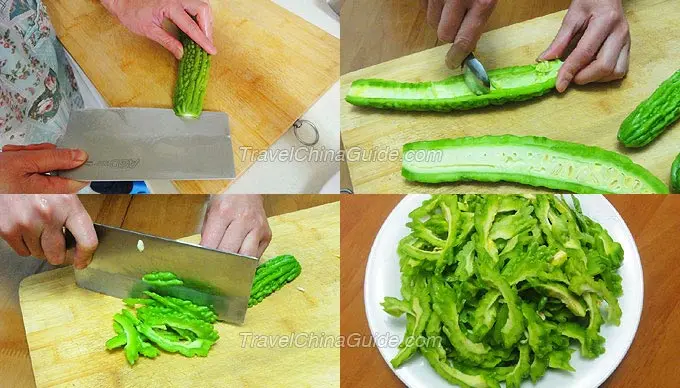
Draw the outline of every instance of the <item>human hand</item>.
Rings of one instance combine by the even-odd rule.
[[[91,218],[83,207],[77,196],[73,195],[0,195],[0,236],[21,256],[31,256],[46,260],[51,264],[56,265],[67,263],[65,243],[63,227],[69,230],[75,238],[77,244],[72,261],[77,269],[85,268],[90,262],[93,254],[97,247],[98,241]]]
[[[212,41],[213,17],[209,2],[205,0],[101,0],[102,4],[130,31],[139,35],[144,36],[160,44],[168,50],[179,60],[183,54],[183,46],[179,40],[163,29],[162,23],[166,18],[171,20],[174,24],[211,55],[217,53]],[[192,16],[196,18],[195,22]]]
[[[452,69],[460,67],[463,61],[474,49],[483,32],[484,27],[497,4],[497,0],[421,0],[421,4],[427,11],[427,23],[437,30],[438,38],[442,41],[453,44],[446,57],[446,65]]]
[[[60,170],[68,170],[81,166],[89,157],[83,150],[57,149],[54,144],[43,143],[25,146],[5,145],[0,153],[0,193],[74,193],[85,187],[88,183],[52,176],[42,175],[48,172]]]
[[[592,82],[606,82],[618,79],[624,78],[628,71],[631,42],[628,23],[625,17],[621,0],[574,0],[571,5],[557,35],[547,50],[539,56],[538,60],[549,60],[561,58],[573,43],[578,42],[574,50],[568,55],[558,75],[556,88],[560,92],[564,92],[572,81],[580,85]]]
[[[202,238],[200,244],[206,247],[260,258],[273,236],[264,210],[262,197],[258,195],[218,195],[213,197],[206,213],[202,233]]]

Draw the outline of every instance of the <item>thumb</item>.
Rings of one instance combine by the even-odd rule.
[[[81,150],[73,149],[54,149],[52,150],[26,151],[21,151],[21,161],[24,166],[24,173],[43,173],[60,170],[69,170],[80,166],[87,161],[88,157],[87,153]]]
[[[29,193],[61,194],[69,194],[76,193],[88,185],[89,183],[58,177],[48,176],[37,174],[32,174],[22,186],[22,191]]]
[[[56,145],[49,143],[39,143],[41,144],[19,145],[10,145],[12,144],[5,145],[2,149],[3,152],[20,151],[42,150],[49,149],[55,149]]]

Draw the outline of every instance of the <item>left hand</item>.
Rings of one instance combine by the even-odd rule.
[[[272,235],[263,206],[263,198],[258,195],[217,195],[211,200],[205,217],[200,245],[210,248],[256,257],[260,257],[271,241]]]
[[[631,42],[629,27],[623,11],[621,0],[574,0],[569,8],[559,32],[548,49],[538,57],[539,61],[556,59],[562,57],[572,41],[578,41],[575,49],[569,54],[558,75],[556,88],[560,93],[567,89],[571,82],[581,85],[593,82],[606,82],[618,79],[624,78],[628,71]]]
[[[119,19],[122,24],[132,32],[155,41],[173,53],[178,60],[183,56],[183,47],[180,41],[164,30],[162,24],[165,19],[169,19],[193,40],[211,55],[216,54],[216,49],[212,41],[213,17],[209,3],[205,0],[101,0],[102,4],[114,15]],[[195,22],[192,16],[196,18]]]

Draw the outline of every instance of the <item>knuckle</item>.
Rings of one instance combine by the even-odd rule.
[[[488,10],[492,8],[497,4],[497,0],[477,0],[477,3],[479,7],[485,10]]]
[[[457,36],[453,44],[456,47],[461,50],[466,51],[471,51],[473,48],[474,43],[473,42],[472,38],[466,35],[461,35]]]

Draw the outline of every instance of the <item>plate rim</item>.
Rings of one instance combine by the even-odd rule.
[[[433,195],[427,194],[407,194],[401,199],[384,220],[371,246],[364,271],[363,294],[364,312],[370,333],[382,358],[387,365],[404,385],[411,387],[405,379],[403,369],[394,369],[389,361],[385,346],[378,346],[379,340],[375,337],[378,333],[374,327],[374,322],[369,318],[373,313],[369,308],[370,282],[371,277],[367,276],[371,267],[372,259],[376,261],[378,242],[384,238],[387,231],[388,222],[397,214],[398,210],[417,198],[428,199]],[[632,337],[628,340],[624,350],[620,355],[616,356],[616,362],[603,373],[592,388],[597,388],[607,380],[619,366],[627,354],[634,341],[637,334],[644,307],[644,274],[638,247],[636,242],[627,224],[616,208],[603,194],[574,194],[576,198],[591,197],[598,197],[609,210],[613,211],[613,215],[619,223],[623,226],[622,231],[627,239],[631,242],[634,249],[633,255],[636,259],[631,265],[635,266],[640,275],[640,281],[637,285],[640,302],[635,311],[636,318],[633,324]],[[453,388],[455,385],[450,384]]]

